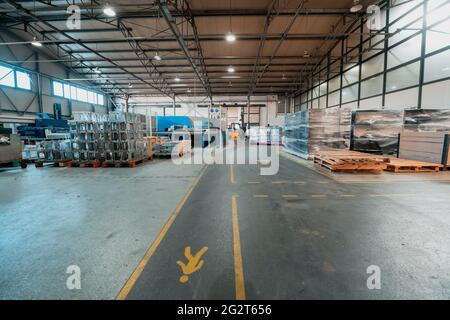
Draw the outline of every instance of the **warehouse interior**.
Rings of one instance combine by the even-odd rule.
[[[448,195],[450,191],[450,0],[336,0],[5,0],[0,3],[0,299],[186,300],[422,299],[447,300],[450,296],[450,223]]]

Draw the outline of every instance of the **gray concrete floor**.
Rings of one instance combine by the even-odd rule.
[[[235,299],[235,262],[231,198],[236,196],[246,297],[252,299],[450,299],[450,217],[449,213],[450,173],[402,175],[385,174],[375,175],[331,174],[307,162],[284,155],[280,160],[280,170],[276,176],[260,176],[258,165],[213,165],[208,167],[128,294],[128,299]],[[50,168],[0,173],[0,298],[114,298],[122,287],[184,194],[201,170],[200,166],[173,166],[170,161],[161,161],[133,169],[64,169]],[[185,246],[191,246],[193,254],[207,245],[204,267],[190,276],[188,283],[180,283],[181,270],[175,261],[184,260]],[[70,291],[65,288],[65,268],[71,264],[79,264],[83,273],[82,291]],[[371,264],[381,268],[382,290],[367,290],[367,268]]]
[[[25,170],[11,170],[0,172],[0,299],[111,299],[115,297],[188,189],[201,170],[202,166],[173,166],[170,160],[156,160],[134,168],[64,168],[46,167],[38,170],[31,166]],[[69,265],[80,266],[82,278],[82,290],[67,290],[66,285],[66,270]]]

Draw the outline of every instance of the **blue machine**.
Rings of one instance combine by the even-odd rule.
[[[186,127],[191,133],[191,141],[194,142],[197,138],[194,137],[194,134],[201,132],[201,139],[202,147],[206,147],[208,144],[208,131],[207,133],[208,125],[208,120],[204,118],[199,118],[184,116],[156,116],[156,127],[158,134],[170,133],[174,129]]]

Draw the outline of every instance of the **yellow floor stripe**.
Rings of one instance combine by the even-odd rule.
[[[125,300],[129,293],[131,291],[142,272],[152,256],[165,236],[186,202],[192,192],[198,184],[205,172],[208,167],[204,167],[200,174],[188,190],[164,226],[143,257],[131,275],[118,294],[116,298],[118,300]]]
[[[341,194],[340,197],[355,197],[355,195],[349,194]]]
[[[313,198],[323,198],[328,196],[324,194],[323,194],[315,194],[310,196]]]
[[[261,195],[257,194],[259,195],[254,195],[255,198],[268,198],[268,195]]]
[[[233,185],[235,183],[234,168],[234,166],[232,165],[230,165],[230,181]]]
[[[253,181],[249,181],[248,184],[260,184],[260,182]]]
[[[282,195],[283,198],[296,198],[299,196],[295,195]]]
[[[236,300],[245,300],[246,298],[244,277],[243,264],[242,259],[240,238],[238,217],[237,204],[237,195],[233,193],[232,198],[232,213],[233,235],[234,261],[235,277],[235,282]]]

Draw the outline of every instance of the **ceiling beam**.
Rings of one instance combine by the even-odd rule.
[[[176,39],[190,65],[210,97],[212,98],[211,88],[210,87],[205,74],[206,70],[201,71],[194,61],[189,50],[188,45],[185,40],[182,33],[178,28],[177,24],[174,17],[172,15],[166,0],[158,0],[158,7],[162,15]],[[191,26],[194,30],[195,42],[197,46],[197,52],[200,58],[203,57],[196,32],[195,28],[191,20]],[[189,18],[192,19],[192,17]],[[202,59],[199,60],[202,61]]]

